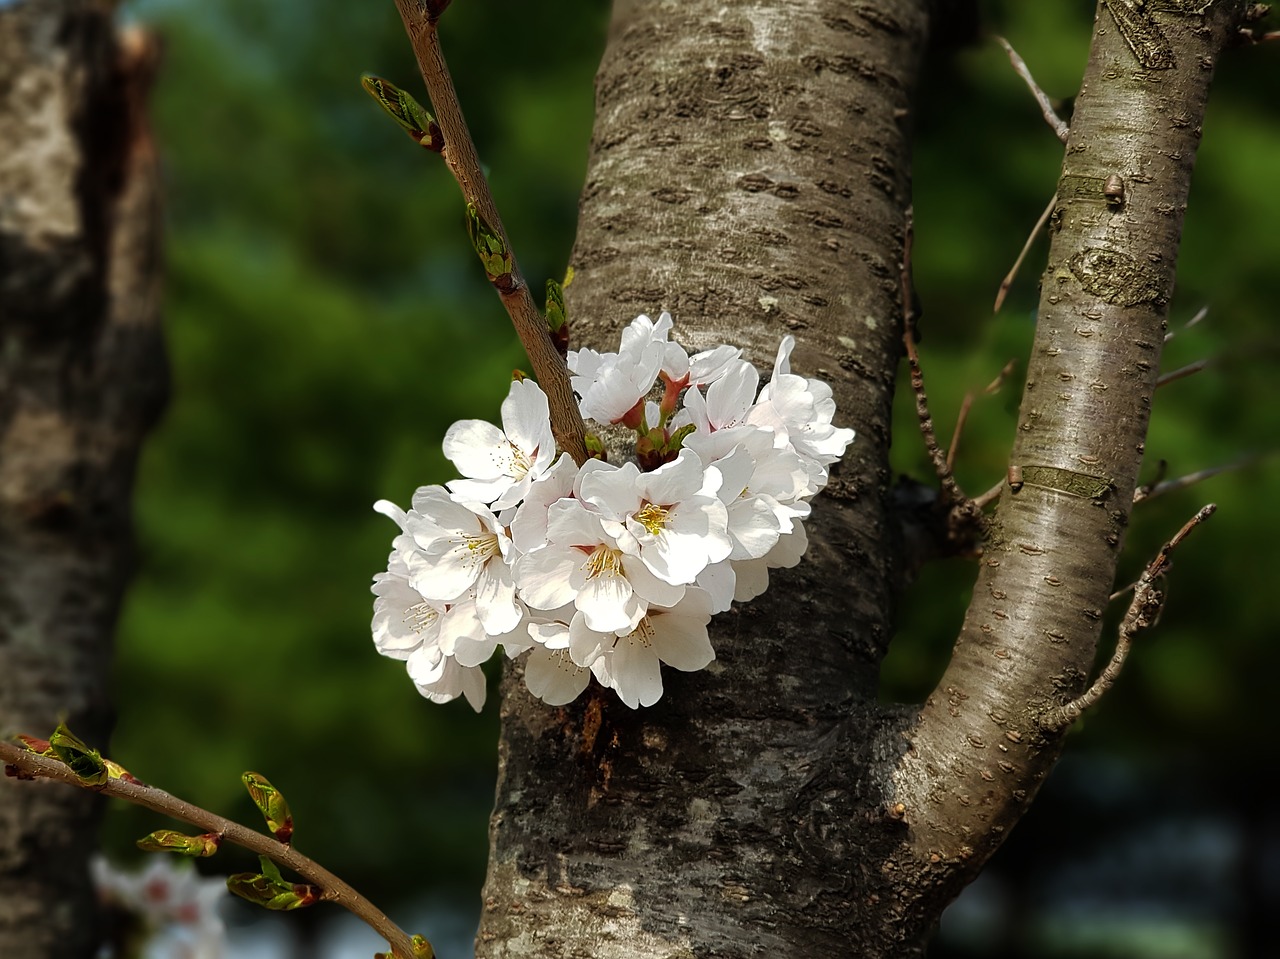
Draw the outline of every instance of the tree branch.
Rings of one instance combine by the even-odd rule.
[[[444,138],[443,159],[458,183],[467,204],[472,205],[487,224],[501,236],[509,252],[511,245],[483,171],[439,43],[437,18],[446,4],[426,4],[412,0],[395,0]],[[549,334],[545,318],[537,306],[512,254],[510,274],[494,285],[527,354],[537,380],[549,399],[552,431],[561,450],[569,453],[579,465],[586,461],[585,429],[569,380],[568,371]]]
[[[1041,728],[1053,732],[1060,731],[1074,723],[1087,709],[1096,704],[1111,687],[1119,676],[1136,635],[1154,625],[1163,609],[1165,594],[1154,586],[1156,581],[1167,571],[1171,554],[1192,529],[1209,518],[1216,510],[1216,505],[1210,503],[1198,511],[1158,553],[1134,585],[1134,596],[1119,629],[1119,636],[1111,660],[1087,691],[1067,704],[1050,709],[1040,720]]]
[[[271,837],[213,813],[147,784],[123,778],[114,778],[96,786],[88,786],[67,766],[57,759],[38,754],[6,740],[0,740],[0,762],[4,762],[6,775],[22,779],[45,779],[124,800],[189,824],[267,858],[289,869],[322,890],[319,899],[342,906],[367,924],[387,941],[397,959],[417,959],[410,937],[368,900],[343,880],[313,860]]]
[[[1201,11],[1100,2],[1086,72],[1074,112],[1051,224],[1050,249],[1010,466],[1008,491],[1001,496],[965,619],[949,666],[906,736],[910,746],[895,774],[896,799],[906,805],[911,861],[922,862],[922,888],[955,890],[977,872],[1021,816],[1060,753],[1063,737],[1038,722],[1048,711],[1073,701],[1087,686],[1132,502],[1156,383],[1187,195],[1213,66],[1241,23],[1243,4],[1220,0]]]

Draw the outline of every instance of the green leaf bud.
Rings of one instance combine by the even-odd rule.
[[[227,878],[227,888],[233,894],[272,911],[288,911],[309,906],[318,901],[320,894],[316,887],[306,884],[289,883],[281,877],[278,867],[266,857],[259,858],[263,870],[262,874],[248,873],[235,874]]]
[[[290,809],[284,797],[265,777],[253,772],[245,772],[242,776],[242,780],[251,798],[263,816],[268,828],[279,842],[286,844],[290,843],[293,832],[293,822]]]
[[[588,432],[584,437],[585,448],[588,454],[589,458],[596,459],[607,462],[607,451],[603,441],[596,434]]]
[[[50,738],[49,743],[54,755],[67,766],[84,785],[97,786],[104,784],[109,779],[109,771],[99,752],[91,748],[71,732],[64,724],[60,723]]]
[[[548,279],[546,283],[546,297],[545,316],[553,342],[562,357],[567,356],[569,344],[569,331],[563,293],[563,286],[552,279]]]
[[[144,851],[173,852],[195,858],[212,856],[219,848],[222,838],[218,833],[207,833],[195,836],[186,835],[173,830],[164,829],[153,832],[137,841],[137,846]]]
[[[431,113],[409,94],[385,79],[371,74],[364,74],[361,78],[361,85],[416,143],[433,152],[443,152],[444,142],[442,131]]]
[[[480,259],[490,281],[501,290],[511,285],[511,275],[513,267],[513,259],[502,236],[479,214],[474,205],[469,203],[467,207],[467,228],[473,247]]]

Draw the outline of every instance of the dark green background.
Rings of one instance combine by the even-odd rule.
[[[287,792],[297,816],[297,844],[390,907],[432,895],[456,895],[474,909],[483,872],[497,728],[495,703],[478,717],[460,702],[441,708],[419,698],[398,663],[378,657],[369,638],[370,576],[384,566],[394,526],[369,508],[382,496],[406,504],[414,487],[450,478],[439,442],[453,419],[495,416],[512,367],[522,362],[517,344],[466,243],[457,188],[437,158],[413,146],[358,87],[361,71],[379,72],[415,93],[421,86],[393,4],[330,0],[135,1],[124,8],[163,33],[167,57],[153,105],[168,189],[168,329],[175,388],[168,414],[143,455],[136,500],[142,567],[121,621],[115,682],[119,719],[112,754],[141,776],[213,809],[255,821],[238,776],[256,768]],[[922,90],[915,172],[916,276],[924,308],[922,357],[944,443],[965,391],[986,385],[1011,357],[1018,370],[1000,394],[976,402],[956,470],[966,489],[978,493],[1002,477],[1045,254],[1040,240],[998,317],[989,308],[997,286],[1053,191],[1062,149],[990,37],[955,54],[935,53]],[[1220,796],[1226,812],[1262,801],[1256,759],[1273,753],[1269,705],[1280,660],[1273,638],[1277,470],[1266,461],[1138,509],[1121,578],[1129,582],[1162,541],[1208,498],[1222,508],[1178,556],[1163,623],[1140,643],[1120,684],[1074,738],[1077,756],[1114,756],[1191,796]],[[1148,474],[1162,457],[1176,476],[1275,447],[1273,318],[1280,295],[1280,133],[1275,92],[1280,49],[1240,49],[1222,64],[1188,212],[1173,326],[1208,304],[1209,319],[1170,344],[1166,369],[1210,356],[1211,369],[1159,391],[1148,447]],[[564,273],[590,134],[593,77],[609,15],[605,0],[459,0],[448,12],[442,36],[466,111],[524,269],[534,282]],[[965,605],[972,568],[959,562],[928,570],[903,603],[903,628],[884,670],[885,697],[919,699],[938,675]],[[986,31],[1008,36],[1055,99],[1073,94],[1088,50],[1089,3],[985,3]],[[899,404],[894,466],[923,480],[929,477],[908,398]],[[156,827],[153,816],[119,808],[108,819],[108,850],[128,858],[132,839]],[[1210,952],[1122,951],[1116,955],[1229,956],[1242,919],[1223,914]],[[1018,852],[1028,869],[1055,870],[1060,853],[1034,854],[1035,822]],[[1068,802],[1048,828],[1070,830],[1075,806]],[[224,854],[214,864],[229,871],[242,863]]]

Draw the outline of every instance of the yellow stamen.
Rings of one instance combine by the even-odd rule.
[[[615,576],[622,575],[621,566],[621,551],[600,544],[594,548],[582,567],[586,574],[588,580],[600,576]]]
[[[656,535],[664,529],[669,509],[652,503],[646,503],[641,509],[634,514],[634,518],[652,534]]]
[[[431,628],[439,616],[439,612],[432,606],[426,603],[420,603],[407,608],[405,612],[404,622],[412,628],[414,632],[420,634],[425,630]]]

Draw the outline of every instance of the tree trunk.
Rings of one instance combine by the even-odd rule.
[[[925,0],[856,4],[620,0],[597,81],[596,123],[568,294],[574,344],[616,350],[620,328],[639,312],[672,311],[676,337],[694,350],[729,341],[767,370],[785,333],[797,335],[796,368],[832,382],[843,425],[855,424],[860,434],[813,512],[810,553],[794,571],[775,571],[767,594],[712,621],[717,664],[692,676],[667,671],[660,704],[634,713],[608,693],[555,712],[531,699],[512,675],[504,683],[499,788],[478,953],[484,957],[844,956],[855,946],[893,939],[882,910],[868,904],[868,873],[897,841],[898,825],[881,814],[889,795],[888,767],[869,751],[878,725],[877,672],[891,633],[895,552],[887,508],[890,403],[901,346],[899,268],[907,203],[911,94],[924,38]]]
[[[116,35],[107,5],[86,0],[38,0],[0,8],[0,478],[0,734],[48,734],[62,717],[90,742],[104,743],[112,719],[107,690],[112,629],[133,558],[129,519],[133,475],[140,442],[162,405],[168,379],[159,328],[159,224],[156,168],[143,117],[143,98],[154,66],[155,50],[142,34]],[[0,780],[0,955],[38,959],[93,955],[97,941],[87,861],[94,849],[101,803],[90,792]]]
[[[920,711],[878,707],[877,672],[891,635],[898,536],[888,504],[889,409],[900,351],[899,267],[909,186],[909,120],[926,19],[926,0],[839,4],[818,0],[660,3],[618,0],[597,87],[597,118],[568,295],[575,344],[614,349],[621,326],[637,313],[671,309],[679,338],[692,349],[729,341],[766,369],[783,333],[796,334],[795,369],[831,381],[844,424],[860,432],[813,514],[810,552],[797,570],[776,572],[767,595],[712,622],[717,664],[705,673],[664,675],[667,692],[655,708],[633,712],[606,694],[553,711],[527,696],[513,667],[504,680],[499,782],[477,955],[484,957],[919,956],[945,905],[973,877],[1024,810],[1059,753],[1063,735],[1040,728],[1045,712],[1081,692],[1091,667],[1141,458],[1188,185],[1212,65],[1240,20],[1242,3],[1169,0],[1102,5],[1066,156],[1035,347],[1012,462],[1023,478],[1000,502],[971,608],[946,677]]]

